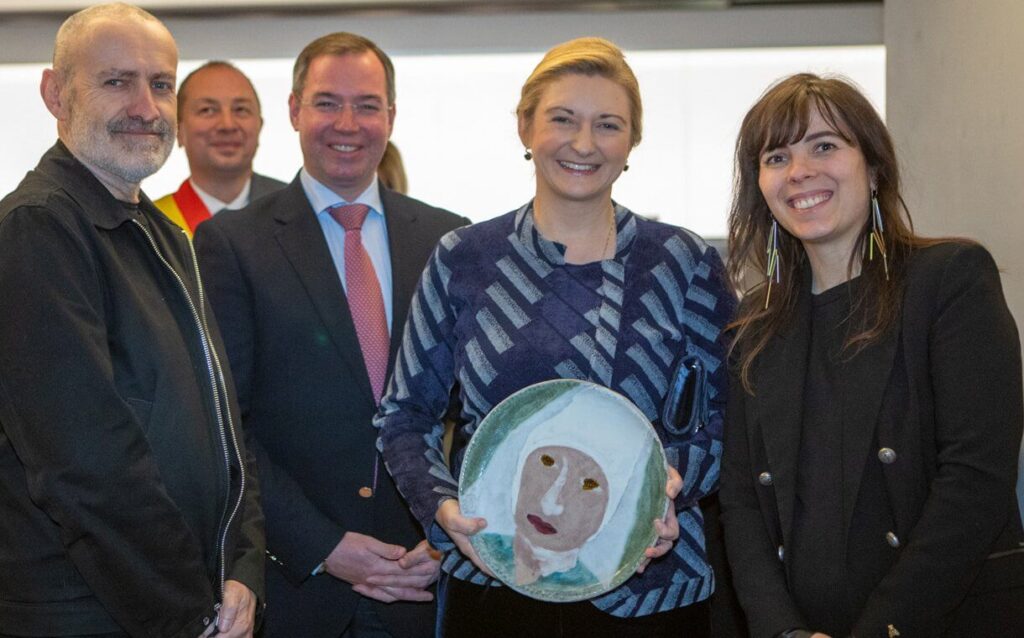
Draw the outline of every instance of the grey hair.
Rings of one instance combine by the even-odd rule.
[[[94,21],[101,19],[151,21],[163,25],[161,21],[147,11],[136,6],[122,2],[115,2],[95,5],[81,10],[68,17],[58,30],[55,41],[52,64],[55,71],[63,78],[68,79],[74,74],[74,44]]]

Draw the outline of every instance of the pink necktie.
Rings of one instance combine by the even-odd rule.
[[[379,281],[370,258],[361,241],[361,228],[370,209],[365,204],[335,206],[329,212],[333,219],[345,229],[344,252],[344,261],[347,299],[376,403],[382,398],[389,354],[389,337],[384,303]]]

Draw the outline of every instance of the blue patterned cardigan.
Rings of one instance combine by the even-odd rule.
[[[496,584],[461,555],[433,519],[440,502],[456,497],[461,448],[450,472],[442,451],[443,420],[453,384],[458,381],[463,423],[458,436],[466,442],[485,415],[504,398],[528,385],[554,378],[590,379],[629,397],[654,424],[669,459],[683,477],[684,487],[675,503],[681,534],[674,550],[614,590],[592,600],[599,609],[622,618],[666,611],[709,598],[714,588],[714,576],[705,556],[702,515],[696,501],[718,487],[726,381],[723,328],[735,309],[718,253],[697,236],[677,227],[645,219],[616,204],[617,241],[615,258],[583,265],[565,264],[564,247],[542,237],[533,224],[532,203],[515,212],[453,231],[441,239],[418,285],[391,381],[375,424],[380,430],[379,445],[387,467],[433,544],[446,552],[442,568],[454,577],[479,584]],[[662,405],[674,366],[683,355],[698,355],[709,374],[710,417],[706,426],[690,437],[672,436],[661,424]]]

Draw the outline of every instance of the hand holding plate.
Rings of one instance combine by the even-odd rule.
[[[435,519],[447,533],[456,545],[461,553],[472,561],[475,566],[489,576],[494,577],[493,573],[485,566],[470,543],[469,536],[474,535],[487,527],[486,519],[477,517],[472,518],[463,516],[458,501],[454,499],[447,499],[440,505],[435,515]]]
[[[654,546],[645,549],[645,558],[636,571],[642,573],[651,560],[664,555],[672,548],[680,533],[674,503],[675,497],[681,492],[683,485],[681,477],[675,468],[667,466],[668,480],[666,484],[666,492],[669,504],[664,518],[655,520],[654,525],[658,538]]]

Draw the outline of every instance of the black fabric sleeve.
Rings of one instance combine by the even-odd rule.
[[[46,208],[20,208],[8,215],[0,226],[0,298],[4,299],[4,324],[0,334],[0,421],[24,469],[31,500],[57,524],[66,552],[92,591],[118,623],[132,636],[197,636],[204,628],[203,619],[212,616],[215,599],[194,535],[167,493],[140,423],[116,391],[107,335],[102,274],[80,234]]]
[[[231,240],[217,224],[207,222],[197,228],[195,243],[205,287],[223,336],[238,394],[242,423],[246,433],[246,442],[255,458],[259,473],[261,500],[267,529],[266,550],[294,584],[303,582],[338,544],[347,530],[322,512],[307,496],[302,488],[287,472],[274,462],[253,434],[250,422],[250,408],[257,353],[255,310],[250,286]]]

